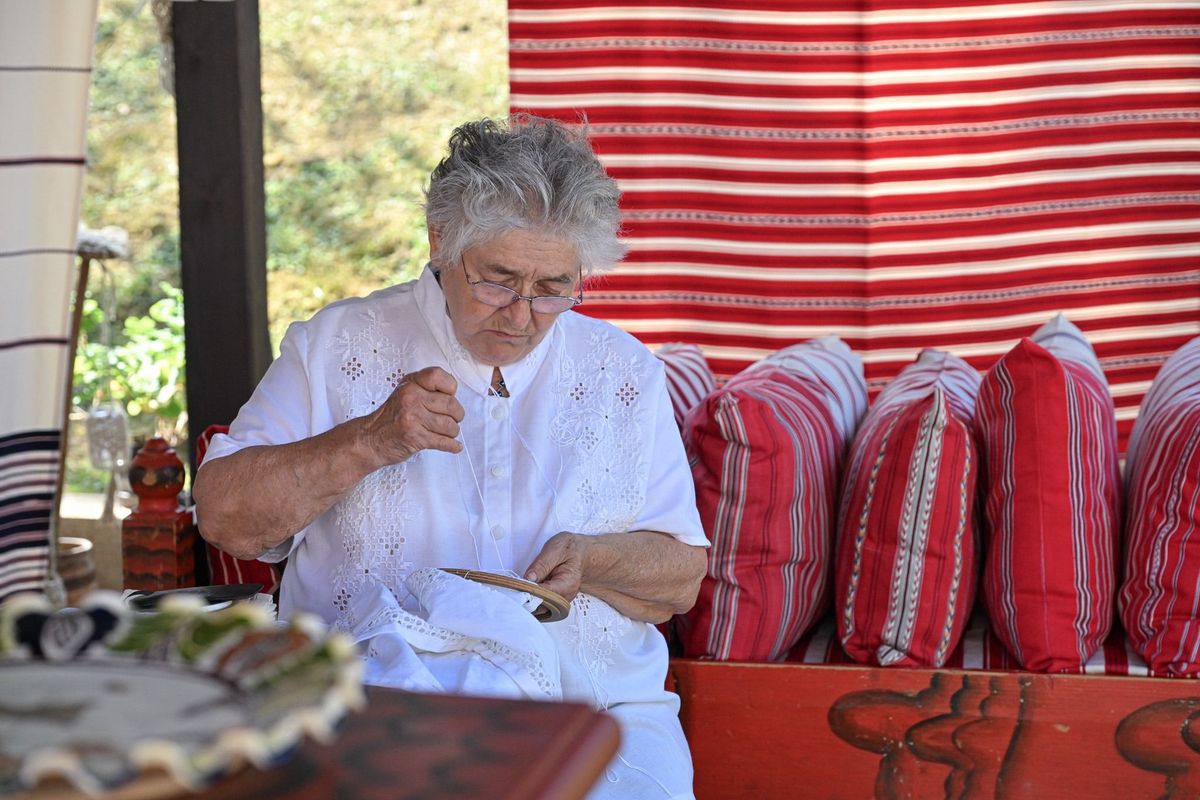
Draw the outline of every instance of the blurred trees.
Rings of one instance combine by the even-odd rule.
[[[415,276],[426,258],[422,202],[424,184],[452,129],[465,120],[508,113],[505,0],[259,0],[268,242],[268,287],[271,339],[275,348],[290,321],[306,318],[326,303]],[[179,284],[178,192],[173,99],[158,85],[159,31],[146,0],[101,0],[88,127],[88,167],[81,218],[88,227],[120,226],[129,232],[131,260],[106,264],[113,281],[110,295],[92,271],[76,363],[75,404],[84,411],[109,397],[123,403],[140,431],[177,429],[184,420],[182,318]]]

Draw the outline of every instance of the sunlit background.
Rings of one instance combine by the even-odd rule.
[[[422,205],[424,183],[454,126],[468,119],[508,113],[506,4],[499,0],[259,0],[263,103],[270,333],[275,349],[288,324],[341,297],[360,294],[416,275],[426,256]],[[115,401],[128,413],[134,441],[158,432],[183,449],[187,443],[182,298],[180,291],[178,197],[174,102],[159,81],[161,34],[149,0],[100,0],[88,127],[88,166],[81,220],[89,228],[119,227],[129,233],[130,259],[98,261],[91,270],[76,363],[64,515],[97,515],[111,473],[90,464],[84,427],[89,412]]]

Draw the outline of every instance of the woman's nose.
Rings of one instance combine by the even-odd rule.
[[[501,310],[508,321],[509,325],[516,329],[522,330],[528,326],[532,316],[531,302],[528,299],[520,298],[513,303],[505,307]]]

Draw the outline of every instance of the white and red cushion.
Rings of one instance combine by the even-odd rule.
[[[839,638],[847,654],[858,662],[889,665],[941,667],[956,647],[971,616],[977,584],[975,494],[978,463],[972,421],[981,377],[976,369],[949,353],[927,349],[881,392],[867,414],[854,441],[843,482],[835,572],[835,612]]]
[[[715,389],[715,377],[700,347],[694,344],[666,343],[653,352],[664,364],[667,389],[676,421],[682,431],[685,415],[701,403],[707,395]]]
[[[1126,520],[1124,580],[1120,595],[1121,617],[1131,644],[1154,672],[1177,675],[1200,674],[1200,510],[1200,337],[1182,346],[1162,366],[1146,395],[1134,427],[1127,456],[1128,507]]]
[[[1096,355],[1080,330],[1060,315],[1004,355],[985,375],[978,395],[976,414],[981,446],[985,560],[981,590],[994,632],[1023,668],[1036,671],[1079,671],[1105,639],[1113,619],[1116,551],[1119,531],[1119,474],[1114,405]]]
[[[687,417],[684,434],[692,461],[700,515],[711,543],[708,572],[693,610],[675,619],[684,655],[729,660],[781,660],[826,608],[839,474],[847,447],[867,404],[862,362],[839,338],[828,337],[788,347],[746,368],[710,395]]]

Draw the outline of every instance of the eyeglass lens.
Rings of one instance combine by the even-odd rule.
[[[486,281],[471,282],[473,293],[477,300],[495,307],[506,307],[521,299],[531,300],[531,311],[544,314],[553,313],[560,313],[569,309],[578,303],[575,297],[548,295],[536,296],[531,298],[522,296],[514,290],[504,286]]]

